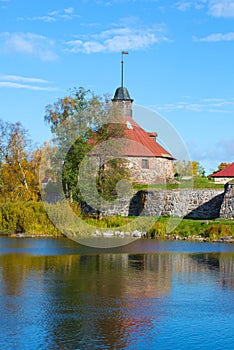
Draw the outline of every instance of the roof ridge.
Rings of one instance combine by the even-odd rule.
[[[234,162],[230,164],[226,167],[226,168],[217,172],[213,174],[212,173],[212,177],[234,177]]]

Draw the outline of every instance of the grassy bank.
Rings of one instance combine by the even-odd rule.
[[[169,238],[177,238],[179,237],[183,239],[195,239],[199,238],[211,241],[226,237],[234,237],[234,221],[232,220],[217,219],[213,220],[201,220],[187,219],[183,219],[175,229],[168,235],[167,230],[170,218],[160,218],[150,229],[147,234],[147,238],[162,238],[160,239]]]
[[[137,184],[133,185],[134,190],[155,189],[167,189],[167,190],[192,188],[197,189],[223,189],[225,185],[221,184],[218,184],[213,181],[206,179],[208,178],[198,177],[193,177],[193,179],[189,180],[182,180],[177,183],[160,184],[142,185]]]
[[[172,232],[168,233],[168,229],[171,223],[171,218],[167,217],[160,217],[151,227],[146,234],[146,237],[152,239],[156,238],[165,239],[179,239],[177,238],[186,239],[196,239],[200,238],[206,240],[211,241],[226,237],[234,237],[234,220],[214,219],[216,220],[203,220],[185,219],[181,220],[181,222],[179,218],[174,218],[176,223],[177,219],[179,223],[176,227]],[[92,219],[86,219],[89,224],[97,226],[101,228],[110,228],[114,229],[125,225],[135,219],[134,217],[129,217],[125,218],[121,217],[106,217],[99,221]]]
[[[39,235],[61,236],[62,235],[49,219],[43,204],[42,202],[24,202],[12,203],[0,203],[0,233],[2,234],[11,235],[15,233],[23,233],[36,236]],[[213,220],[201,220],[183,219],[170,234],[168,232],[168,228],[171,222],[171,218],[160,217],[151,227],[146,234],[147,239],[148,238],[173,239],[171,238],[191,239],[199,237],[210,241],[219,239],[223,237],[234,237],[234,220],[223,220],[219,219]],[[127,217],[116,216],[112,217],[105,217],[101,220],[96,220],[95,218],[87,217],[82,218],[86,223],[94,227],[99,227],[103,229],[113,229],[124,227],[135,220],[135,217]],[[58,217],[63,216],[64,212],[58,213]],[[55,207],[54,210],[59,211],[61,207]],[[73,208],[79,216],[80,215],[76,208]],[[142,231],[144,230],[142,226]]]

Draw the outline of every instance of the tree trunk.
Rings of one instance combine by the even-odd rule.
[[[20,162],[19,160],[18,163],[18,164],[23,177],[23,184],[25,187],[27,191],[29,191],[28,184],[26,179],[26,175]]]

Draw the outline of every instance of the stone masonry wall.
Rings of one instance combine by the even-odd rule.
[[[184,217],[198,219],[212,219],[220,217],[221,206],[224,214],[224,190],[195,189],[187,190],[182,189],[180,190],[162,190],[140,191],[136,192],[134,196],[130,199],[129,198],[118,200],[108,206],[108,208],[103,208],[102,213],[107,215],[138,216],[165,216]],[[228,196],[225,200],[234,217],[234,204],[232,199],[233,206],[230,206]],[[230,213],[228,212],[222,216],[225,217],[230,217]]]
[[[144,215],[154,215],[183,217],[199,219],[209,219],[218,218],[220,215],[220,210],[222,203],[224,194],[223,190],[173,190],[169,191],[164,191],[164,193],[156,193],[159,191],[153,191],[148,193],[148,197],[144,209]]]
[[[128,161],[128,165],[131,172],[131,181],[141,184],[162,183],[166,183],[168,179],[174,179],[174,171],[173,160],[165,158],[143,157],[125,157]],[[149,168],[147,169],[142,168],[142,159],[148,160]]]
[[[220,215],[221,218],[230,219],[234,219],[234,181],[232,181],[225,186],[225,192],[224,199],[221,206]]]

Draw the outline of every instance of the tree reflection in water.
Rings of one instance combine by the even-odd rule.
[[[233,274],[234,270],[234,258],[232,253],[208,253],[196,254],[162,253],[158,252],[143,254],[111,253],[91,255],[73,255],[35,256],[23,254],[12,254],[0,255],[1,296],[0,305],[2,312],[2,326],[0,332],[0,347],[3,348],[9,338],[16,347],[21,348],[27,344],[29,348],[45,344],[46,348],[61,349],[116,349],[127,348],[130,343],[133,349],[135,344],[139,344],[139,337],[142,344],[151,346],[155,342],[165,319],[165,308],[172,293],[173,283],[179,275],[187,285],[196,281],[198,274],[209,280],[210,276],[215,277],[216,283],[221,289],[224,287],[232,290],[234,286]]]

